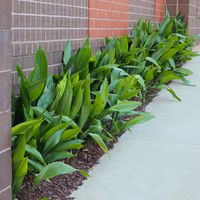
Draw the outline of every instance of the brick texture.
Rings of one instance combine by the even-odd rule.
[[[11,96],[11,52],[11,16],[12,0],[1,0],[0,13],[0,70],[0,86],[1,84],[0,91],[0,200],[11,200],[11,179],[12,173],[11,166],[10,137],[11,139],[10,132],[11,121],[10,108],[11,104],[10,100]]]
[[[12,193],[11,188],[11,186],[8,187],[4,189],[6,190],[2,191],[2,193],[0,193],[0,199],[3,200],[10,200],[11,198]]]
[[[154,21],[154,0],[129,0],[129,31],[132,31],[133,27],[136,25],[137,21],[141,18],[146,19],[150,19],[148,20]]]
[[[155,0],[154,11],[155,22],[160,22],[162,21],[165,14],[165,7],[166,5],[165,0]]]
[[[33,67],[33,61],[34,57],[33,55],[40,45],[47,53],[48,59],[50,67],[50,72],[55,72],[58,70],[58,66],[61,66],[61,55],[64,48],[67,40],[70,40],[72,43],[72,48],[75,49],[79,48],[83,43],[88,34],[88,1],[86,0],[40,0],[13,0],[12,21],[12,33],[13,55],[12,63],[13,67],[13,80],[16,85],[18,79],[16,74],[15,67],[17,63],[22,65],[22,67],[25,71],[28,74]]]
[[[12,17],[12,45],[13,49],[12,56],[12,74],[13,84],[15,88],[18,83],[18,77],[15,68],[17,63],[21,65],[26,75],[32,70],[34,63],[34,54],[39,46],[43,47],[47,54],[50,74],[59,72],[62,60],[62,52],[65,46],[66,40],[71,40],[73,49],[76,50],[81,46],[88,35],[91,37],[91,44],[94,49],[104,46],[104,37],[109,36],[111,37],[118,36],[130,33],[136,23],[140,17],[146,18],[154,20],[154,1],[150,0],[81,0],[71,0],[67,1],[63,0],[13,0]]]
[[[176,16],[179,12],[183,15],[185,16],[186,23],[188,24],[189,33],[193,35],[198,34],[200,33],[200,1],[198,0],[166,0],[169,10],[172,16]],[[200,44],[200,41],[197,41],[196,44]]]
[[[0,191],[2,191],[9,187],[11,184],[11,175],[12,177],[11,168],[10,162],[11,162],[10,156],[11,154],[10,150],[8,151],[6,151],[0,154],[0,175],[1,179],[0,184]],[[10,199],[5,199],[8,200]]]
[[[189,1],[188,16],[189,14],[188,19],[188,26],[190,34],[195,35],[195,34],[199,34],[200,32],[200,1],[198,0],[191,0]],[[197,41],[197,44],[200,44],[200,41]]]
[[[186,23],[187,21],[189,6],[189,1],[191,0],[166,0],[167,6],[168,4],[168,8],[170,12],[170,13],[172,16],[176,16],[179,12],[183,15],[186,16]]]
[[[169,11],[171,15],[171,16],[175,17],[178,13],[178,9],[179,1],[177,0],[166,0],[166,1]]]
[[[103,38],[107,36],[118,36],[126,34],[128,34],[128,28],[129,8],[129,4],[128,0],[112,0],[108,1],[102,0],[89,0],[89,34],[91,38]]]

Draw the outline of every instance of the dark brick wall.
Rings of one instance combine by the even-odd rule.
[[[132,31],[133,27],[136,25],[137,21],[141,18],[146,19],[151,19],[149,20],[154,21],[154,0],[129,0],[129,31]]]
[[[170,13],[171,15],[171,16],[175,17],[177,15],[178,11],[178,0],[166,0],[167,5]]]
[[[189,0],[166,0],[168,7],[169,10],[171,15],[174,16],[176,16],[180,11],[182,15],[186,16],[186,23],[188,20],[188,16],[189,4]]]
[[[194,35],[196,34],[200,34],[200,1],[198,0],[189,0],[189,4],[188,13],[189,14],[188,19],[188,26],[190,34]],[[198,43],[196,44],[200,44],[200,40],[196,42]]]
[[[169,10],[172,16],[176,16],[179,12],[186,17],[187,18],[185,18],[188,25],[189,33],[193,35],[198,34],[200,34],[200,1],[198,0],[166,0]],[[200,44],[200,40],[196,42],[196,44]]]
[[[12,0],[1,0],[0,11],[0,68],[0,200],[11,200],[11,178],[12,174],[11,169],[11,159],[10,138],[11,115],[10,109],[11,103],[10,99],[11,95],[11,61],[10,63],[11,57],[11,4]]]
[[[62,64],[61,63],[62,52],[65,46],[67,40],[71,40],[73,49],[76,49],[82,45],[84,40],[88,34],[88,0],[39,0],[13,0],[14,3],[12,11],[12,35],[13,57],[12,62],[13,76],[13,80],[14,84],[17,84],[18,79],[16,74],[15,67],[17,63],[21,64],[23,69],[27,74],[33,66],[34,57],[33,55],[39,46],[43,47],[46,52],[48,57],[49,67],[50,72],[55,73],[58,71],[58,67]]]

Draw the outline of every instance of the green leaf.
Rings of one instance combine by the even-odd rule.
[[[83,48],[89,48],[90,46],[90,41],[89,37],[87,37],[83,46]]]
[[[163,71],[158,77],[159,82],[160,80],[160,84],[167,83],[170,81],[177,79],[179,79],[181,78],[174,73],[175,72],[169,71]]]
[[[166,26],[163,32],[164,36],[167,37],[171,34],[174,22],[174,21],[175,20],[171,19]]]
[[[53,135],[57,133],[61,133],[66,129],[69,124],[67,123],[62,123],[60,124],[59,124],[56,126],[47,131],[44,135],[43,138],[43,139],[46,143],[48,139]]]
[[[153,80],[154,78],[155,72],[155,68],[147,68],[147,70],[144,77],[145,81],[149,82]]]
[[[109,63],[107,64],[114,64],[115,60],[115,49],[114,48],[112,49],[108,52],[109,54]]]
[[[25,134],[25,131],[32,126],[36,126],[36,124],[43,122],[40,120],[29,120],[31,121],[24,122],[17,125],[13,127],[12,128],[11,133],[12,131],[12,136],[15,136],[21,134]]]
[[[46,166],[38,175],[34,180],[34,186],[37,186],[41,181],[49,179],[59,175],[67,174],[75,172],[79,171],[78,170],[62,162],[55,162],[53,163],[52,163]]]
[[[70,59],[72,53],[71,50],[71,45],[70,41],[67,41],[66,46],[64,52],[63,61],[64,65],[67,65]]]
[[[49,76],[47,80],[47,82],[44,90],[42,95],[39,99],[37,105],[37,106],[42,108],[45,109],[52,103],[56,95],[55,87],[52,76]]]
[[[184,76],[188,76],[193,74],[194,73],[190,70],[185,68],[176,68],[175,71],[176,74]]]
[[[84,69],[85,69],[89,62],[89,60],[91,56],[92,51],[91,48],[82,48],[78,53],[76,59],[75,64],[74,68],[75,66],[75,72],[82,71]]]
[[[139,38],[136,36],[135,36],[131,45],[130,50],[131,50],[137,47],[139,43]]]
[[[53,109],[53,111],[57,110],[58,104],[63,95],[65,91],[67,80],[67,73],[60,82],[59,80],[59,83],[57,84],[56,91],[57,95],[56,93],[56,97],[52,104],[50,108],[51,112]]]
[[[88,119],[91,107],[91,98],[90,94],[91,96],[90,89],[90,80],[89,78],[85,80],[84,89],[83,103],[82,106],[81,113],[79,121],[79,127],[82,129],[87,121],[87,119]]]
[[[125,124],[123,127],[123,131],[125,131],[129,129],[138,124],[146,122],[154,118],[154,116],[150,114],[146,113],[145,113],[143,114],[142,114],[133,118],[127,122]]]
[[[107,64],[109,65],[101,66],[97,68],[93,71],[92,75],[95,76],[99,75],[99,74],[111,69],[117,69],[119,65],[115,64]]]
[[[104,102],[104,104],[106,104],[108,100],[109,90],[109,88],[107,78],[105,78],[101,86],[100,91],[101,96]]]
[[[157,88],[162,89],[166,89],[174,98],[180,102],[181,102],[181,98],[179,97],[178,96],[173,89],[165,85],[162,85]]]
[[[46,55],[42,48],[40,47],[36,53],[35,58],[35,67],[34,69],[29,76],[29,83],[31,84],[35,82],[40,80],[44,80],[46,85],[46,81],[48,77],[48,65]]]
[[[176,67],[176,65],[173,58],[169,59],[168,61],[174,70]]]
[[[73,73],[71,80],[73,89],[78,83],[79,81],[80,76],[79,78],[79,73],[75,73],[74,75]]]
[[[41,172],[43,170],[44,166],[44,164],[43,166],[40,162],[30,159],[31,158],[28,159],[29,171],[32,167],[34,171],[35,170],[37,172]]]
[[[49,112],[48,111],[43,109],[44,108],[36,107],[32,107],[33,111],[36,116],[41,117],[49,123],[54,123],[53,113]]]
[[[143,78],[141,78],[143,77],[139,75],[135,75],[135,77],[138,81],[140,85],[141,85],[144,90],[146,90],[146,86]]]
[[[40,152],[35,148],[27,144],[26,143],[25,149],[27,153],[35,159],[39,161],[43,164],[45,164],[44,160]]]
[[[122,36],[121,41],[121,49],[122,53],[124,53],[128,52],[128,41],[127,36]]]
[[[93,117],[97,118],[103,111],[105,107],[105,104],[103,99],[100,93],[99,92],[96,96],[93,106],[92,113],[92,117]]]
[[[19,192],[21,188],[24,178],[27,174],[28,170],[28,158],[23,158],[16,171],[15,171],[13,179],[14,179],[13,181],[13,185],[12,187],[14,195],[18,193],[16,192]]]
[[[72,101],[73,94],[73,90],[71,81],[70,76],[68,76],[66,85],[64,93],[59,103],[59,112],[67,116],[70,116],[70,112]]]
[[[14,171],[18,168],[19,164],[24,158],[25,153],[26,137],[27,136],[24,135],[20,136],[17,142],[15,149],[13,151],[13,155],[12,159],[13,165],[13,169]]]
[[[89,134],[100,147],[105,153],[108,153],[108,149],[106,145],[102,139],[98,134],[89,133]]]
[[[141,106],[141,102],[128,101],[122,102],[121,101],[119,102],[115,105],[111,107],[108,109],[109,111],[122,112],[128,112],[133,110],[140,106]]]
[[[64,151],[58,151],[56,152],[52,152],[46,155],[45,157],[45,161],[48,163],[54,162],[57,161],[67,159],[74,157],[75,156],[71,153]]]
[[[155,59],[150,57],[146,57],[146,60],[152,63],[157,66],[157,67],[160,72],[162,68]]]
[[[78,126],[70,117],[66,116],[62,116],[61,121],[65,123],[66,123],[74,128],[77,128]]]
[[[33,102],[38,99],[41,95],[44,89],[44,85],[45,81],[44,79],[42,80],[36,81],[32,84],[30,86],[28,89],[28,90],[30,97],[30,101]]]
[[[61,139],[62,141],[69,140],[73,139],[73,138],[77,137],[78,133],[79,134],[81,130],[78,126],[77,128],[67,130],[62,133]]]
[[[72,149],[78,149],[78,150],[82,148],[83,146],[83,144],[81,144],[85,141],[81,140],[71,140],[69,141],[60,143],[62,144],[57,145],[57,148],[56,146],[55,151],[62,151]]]
[[[19,81],[20,93],[23,105],[25,110],[24,111],[24,115],[26,120],[30,120],[32,118],[31,111],[31,104],[30,95],[28,89],[29,88],[29,84],[26,79],[21,68],[20,68],[18,64],[16,67],[19,77]]]
[[[84,92],[82,88],[80,87],[78,90],[78,91],[74,97],[75,98],[73,102],[74,102],[72,105],[70,116],[73,120],[75,117],[76,117],[80,110],[82,105],[83,100],[83,96]]]

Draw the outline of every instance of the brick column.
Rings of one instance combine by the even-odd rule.
[[[167,5],[170,13],[172,17],[173,16],[174,17],[178,14],[179,10],[179,0],[166,0]]]
[[[187,0],[189,1],[188,4],[188,25],[189,33],[193,35],[198,34],[200,34],[200,1],[194,0]],[[199,39],[196,43],[196,44],[200,44],[200,40]]]
[[[11,107],[11,63],[11,46],[10,42],[11,40],[10,36],[11,32],[11,12],[12,0],[1,0],[0,13],[0,200],[11,200],[11,179],[12,175],[11,164],[11,156],[10,141],[11,113],[10,111]]]

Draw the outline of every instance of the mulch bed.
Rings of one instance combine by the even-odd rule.
[[[59,176],[52,179],[51,182],[43,181],[40,185],[33,189],[31,183],[34,177],[30,176],[25,178],[24,185],[21,190],[17,197],[17,200],[40,200],[45,197],[51,200],[73,200],[74,198],[70,196],[74,190],[77,190],[79,186],[81,186],[86,178],[78,173],[74,173],[72,174],[68,174]],[[76,152],[77,154],[75,158],[69,160],[65,160],[64,162],[71,165],[76,168],[89,171],[94,165],[98,164],[99,160],[104,153],[98,145],[92,141],[88,141],[82,150]],[[145,111],[146,106],[152,101],[154,97],[158,95],[158,90],[153,90],[149,92],[146,98],[146,102],[137,110]],[[117,140],[114,142],[110,142],[108,145],[109,149],[113,148]],[[136,100],[138,99],[133,99]]]

